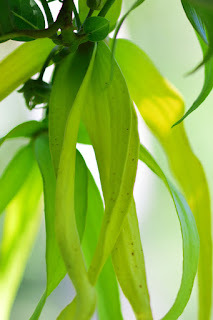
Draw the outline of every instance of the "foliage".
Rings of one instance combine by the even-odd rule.
[[[0,100],[4,99],[17,88],[24,96],[27,108],[31,110],[40,105],[44,108],[42,121],[31,121],[20,124],[0,139],[0,146],[9,139],[24,137],[28,139],[27,145],[21,148],[7,166],[0,178],[0,213],[6,211],[1,249],[0,282],[1,320],[7,320],[25,268],[40,222],[40,199],[43,190],[46,231],[46,288],[30,319],[35,320],[39,318],[48,297],[68,273],[77,295],[56,319],[90,320],[97,306],[99,320],[124,319],[121,310],[118,283],[131,305],[137,319],[153,319],[146,276],[146,268],[133,193],[138,162],[142,161],[164,182],[174,203],[181,230],[183,247],[183,264],[181,284],[174,303],[163,318],[167,320],[178,319],[188,303],[198,268],[199,298],[199,319],[210,320],[211,312],[212,280],[212,257],[210,200],[207,182],[201,164],[192,151],[182,121],[187,115],[200,106],[213,88],[213,27],[212,23],[213,7],[210,0],[182,0],[183,9],[196,32],[203,51],[203,61],[196,69],[205,64],[205,80],[201,93],[185,115],[183,99],[173,86],[160,74],[147,55],[139,48],[128,40],[116,39],[119,30],[128,15],[145,1],[137,0],[119,20],[122,0],[79,0],[78,11],[73,0],[64,0],[56,20],[54,22],[47,0],[40,0],[43,10],[33,1],[3,0],[0,13],[0,42],[11,40],[26,42],[0,62]],[[139,141],[137,117],[133,101],[148,126],[162,145],[175,178],[182,191],[183,195],[172,184],[149,152]],[[91,144],[94,150],[100,176],[103,198],[82,156],[76,147],[77,143]],[[42,78],[50,63],[54,66],[51,80],[47,83]],[[114,39],[109,39],[108,34],[114,29]],[[31,78],[39,72],[38,77]],[[45,18],[48,24],[45,29]]]

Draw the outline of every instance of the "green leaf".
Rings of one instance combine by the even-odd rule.
[[[184,0],[182,5],[186,4],[187,6],[187,4],[191,5],[194,10],[201,20],[203,25],[205,26],[207,34],[208,45],[208,49],[201,64],[198,65],[195,70],[196,70],[201,66],[209,61],[213,54],[213,6],[212,2],[200,0]]]
[[[183,121],[186,117],[200,106],[205,100],[208,96],[212,90],[213,86],[213,58],[212,56],[205,64],[205,78],[204,82],[203,87],[198,97],[194,102],[192,105],[182,118],[176,122],[173,126],[177,125],[178,124]],[[203,23],[196,11],[187,1],[183,0],[182,0],[182,4],[186,14],[189,20],[198,34],[198,39],[200,43],[203,53],[204,58],[206,54],[208,50],[207,42],[208,43],[207,37],[204,24]]]
[[[10,202],[21,188],[25,182],[28,177],[31,170],[34,162],[32,150],[32,146],[30,145],[20,149],[8,165],[0,178],[0,191],[1,189],[0,198],[0,213],[2,213]]]
[[[105,39],[107,36],[109,32],[109,21],[106,19],[102,17],[98,17],[98,16],[96,17],[91,17],[87,19],[86,20],[83,27],[84,31],[88,36],[88,40],[94,42],[100,41]]]
[[[53,48],[55,46],[51,40],[47,39],[41,39],[33,41],[24,44],[20,46],[9,55],[5,59],[0,62],[0,84],[1,82],[0,91],[0,102],[18,87],[25,82],[30,78],[36,73],[40,71],[46,59],[50,52]]]
[[[48,127],[47,121],[45,120],[40,122],[40,121],[31,120],[31,121],[26,122],[22,123],[14,128],[5,135],[4,137],[0,138],[0,147],[6,140],[11,139],[23,137],[26,138],[30,138],[42,131],[46,131]]]
[[[192,6],[188,0],[181,0],[182,5],[187,17],[192,25],[193,27],[197,32],[206,44],[208,44],[208,36],[206,33],[205,26],[199,15],[193,6]]]
[[[42,13],[39,7],[34,0],[8,0],[8,2],[10,9],[12,20],[13,20],[14,30],[35,29],[43,29],[45,26],[45,21]],[[16,40],[21,41],[29,41],[33,39],[22,37],[18,38],[14,39]]]
[[[59,167],[57,171],[56,198],[56,234],[59,245],[68,273],[77,292],[77,302],[75,306],[74,314],[76,318],[90,318],[94,312],[96,300],[94,287],[91,284],[88,277],[83,255],[81,250],[80,241],[76,224],[75,213],[74,193],[75,179],[75,163],[77,138],[81,116],[84,105],[85,97],[93,68],[94,60],[96,51],[91,47],[89,53],[93,52],[91,60],[85,76],[80,88],[76,96],[75,101],[72,107],[67,120],[60,160]],[[70,72],[70,67],[69,62],[72,63],[69,59],[65,73],[62,68],[56,75],[53,87],[55,84],[54,97],[50,104],[50,108],[54,108],[54,104],[60,103],[61,108],[67,110],[70,106],[70,102],[72,98],[72,90],[70,90],[70,82],[59,82],[59,78],[71,80],[73,76]],[[65,94],[66,99],[62,100]],[[83,63],[84,55],[81,59]],[[56,167],[58,162],[55,161]],[[88,54],[85,58],[88,59]],[[65,87],[64,83],[68,84]],[[59,119],[59,124],[61,123]]]
[[[1,2],[0,19],[0,35],[3,35],[12,31],[14,27],[13,24],[13,22],[11,18],[9,5],[8,0],[2,0]]]
[[[183,244],[183,270],[181,283],[179,291],[175,301],[172,307],[162,320],[178,319],[181,314],[186,306],[191,294],[192,289],[197,270],[199,254],[199,237],[195,221],[192,213],[187,203],[184,198],[168,180],[161,169],[151,155],[142,144],[140,147],[140,160],[142,161],[164,182],[170,193],[174,202],[178,217],[180,222]]]
[[[9,320],[10,311],[16,295],[26,264],[28,258],[31,251],[40,224],[41,214],[40,201],[42,189],[42,184],[40,174],[35,161],[27,179],[18,193],[7,208],[7,213],[5,218],[3,234],[0,254],[1,258],[0,271],[0,297],[1,305],[0,316],[1,320]]]
[[[193,152],[189,143],[184,127],[182,123],[171,130],[172,124],[182,117],[184,112],[184,103],[182,98],[172,85],[164,78],[160,74],[146,54],[135,45],[128,41],[124,40],[117,40],[116,58],[127,82],[131,95],[137,106],[145,122],[163,146],[170,165],[171,169],[185,196],[195,217],[200,238],[200,255],[198,271],[199,295],[199,313],[200,319],[209,319],[211,307],[212,283],[212,251],[211,228],[211,218],[210,199],[207,181],[201,164]]]
[[[39,319],[40,314],[47,298],[58,285],[63,278],[66,274],[66,269],[63,262],[56,239],[55,230],[55,196],[56,180],[49,149],[49,145],[48,138],[47,134],[40,134],[36,139],[34,143],[34,148],[35,154],[43,179],[44,200],[45,214],[46,236],[46,264],[47,282],[46,289],[33,314],[30,319],[33,320]]]

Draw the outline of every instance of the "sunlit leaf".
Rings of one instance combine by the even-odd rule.
[[[9,55],[5,59],[0,62],[0,84],[1,82],[0,91],[0,101],[1,101],[22,84],[25,82],[36,73],[40,71],[44,62],[52,49],[55,45],[51,40],[47,39],[41,39],[33,41],[24,44],[20,46]]]
[[[32,149],[32,145],[30,145],[20,149],[14,157],[9,163],[0,178],[0,214],[4,211],[7,206],[17,193],[25,182],[28,177],[33,165],[34,161]]]
[[[7,133],[4,137],[0,138],[0,147],[6,140],[11,139],[24,137],[25,138],[30,138],[42,131],[48,130],[47,129],[47,121],[38,121],[32,120],[20,124]]]
[[[179,124],[182,121],[191,113],[199,107],[205,100],[209,94],[212,90],[213,86],[213,57],[211,57],[205,64],[205,78],[204,82],[203,87],[198,97],[190,108],[181,119],[174,124],[175,125]],[[204,58],[206,54],[208,49],[208,45],[207,47],[208,42],[204,24],[203,23],[193,6],[185,0],[182,0],[182,4],[186,14],[189,20],[198,34],[198,39],[200,43],[203,53]]]
[[[192,151],[182,123],[171,130],[172,124],[182,117],[184,112],[184,103],[180,95],[167,80],[162,77],[146,54],[135,45],[128,41],[122,40],[118,40],[116,54],[116,58],[126,79],[130,92],[132,98],[135,102],[143,118],[150,129],[159,140],[163,147],[168,158],[171,169],[179,184],[195,217],[200,238],[200,255],[198,272],[199,294],[199,309],[200,319],[209,319],[211,305],[212,283],[212,252],[210,200],[208,187],[205,175],[202,166],[197,158]]]
[[[184,198],[168,180],[156,162],[147,150],[141,144],[140,149],[140,160],[144,162],[155,174],[159,176],[165,184],[169,191],[173,199],[181,226],[182,237],[183,243],[183,271],[181,283],[179,291],[175,301],[172,307],[162,320],[178,319],[182,313],[187,304],[190,297],[193,286],[194,281],[196,274],[198,265],[199,251],[199,237],[195,221],[192,213],[187,203]]]
[[[1,262],[0,267],[0,302],[1,300],[0,316],[1,320],[9,320],[10,311],[23,275],[26,263],[32,248],[38,229],[41,216],[40,200],[42,189],[42,182],[38,168],[35,162],[30,171],[29,175],[23,186],[7,208],[7,212],[5,220],[1,247],[0,258]]]

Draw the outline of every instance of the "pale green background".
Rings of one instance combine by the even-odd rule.
[[[198,94],[203,82],[203,69],[188,78],[183,75],[194,68],[202,58],[201,51],[194,33],[183,11],[180,0],[146,0],[144,4],[131,15],[120,33],[131,39],[146,51],[164,76],[168,78],[180,91],[184,97],[188,108]],[[136,183],[135,194],[147,269],[147,274],[154,316],[156,320],[160,319],[171,306],[179,287],[182,267],[181,237],[178,222],[172,202],[163,184],[140,163]],[[11,316],[11,320],[27,320],[32,312],[45,287],[45,243],[44,224],[42,224],[35,246],[29,260],[25,273]],[[211,94],[201,108],[191,115],[185,122],[186,129],[191,143],[195,152],[200,159],[205,169],[209,181],[211,196],[213,188],[213,163],[212,142],[213,98]],[[30,112],[26,110],[22,97],[15,92],[0,104],[0,136],[4,135],[13,126],[30,118],[39,118],[40,111]],[[54,320],[59,311],[71,300],[73,293],[69,285],[69,281],[64,281],[48,300],[40,320]],[[141,120],[140,130],[141,140],[149,149],[167,173],[168,171],[166,160],[161,148],[157,142],[151,135]],[[0,171],[4,167],[14,152],[20,145],[21,141],[17,142],[11,141],[3,146],[0,151]],[[197,309],[196,288],[194,288],[191,300],[180,319],[185,320],[196,320]],[[128,320],[135,319],[128,304],[123,298],[124,319]],[[2,57],[9,48],[10,51],[14,44],[1,45],[0,57]],[[94,169],[93,158],[88,158],[88,163],[92,170]],[[125,6],[127,9],[133,1],[126,1]],[[89,151],[82,150],[84,154]],[[2,226],[3,216],[0,221]]]

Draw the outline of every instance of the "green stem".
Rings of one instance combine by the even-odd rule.
[[[54,47],[50,53],[45,61],[40,73],[39,78],[38,76],[38,80],[42,80],[44,73],[46,69],[49,65],[52,58],[55,53],[59,48],[58,44],[57,46]]]
[[[48,23],[48,27],[49,26],[53,23],[54,23],[53,17],[48,4],[46,1],[47,0],[40,0],[41,2],[46,15]]]
[[[108,0],[105,4],[100,12],[99,12],[98,16],[105,17],[105,16],[113,4],[114,4],[115,0]]]
[[[93,9],[90,9],[87,16],[82,25],[82,27],[83,27],[87,19],[91,17],[94,11]]]
[[[54,34],[55,36],[59,28],[59,24],[55,22],[51,27],[47,29],[35,30],[19,30],[6,34],[0,36],[0,41],[5,41],[11,39],[13,39],[19,37],[27,37],[36,39],[41,38],[50,38],[54,39]]]
[[[72,0],[73,4],[73,11],[75,16],[76,22],[76,24],[79,31],[81,27],[81,21],[78,13],[75,5],[73,1]]]

